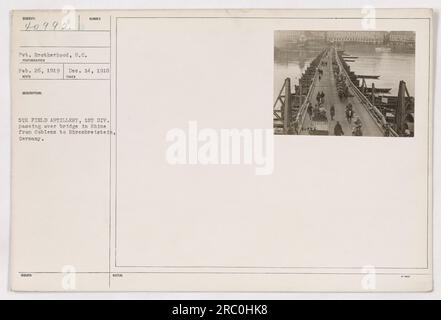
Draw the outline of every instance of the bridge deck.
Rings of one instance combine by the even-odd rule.
[[[324,102],[324,106],[327,111],[329,135],[334,135],[334,128],[336,124],[336,121],[339,121],[346,136],[352,135],[352,129],[354,125],[352,120],[352,124],[348,123],[345,116],[345,108],[347,104],[352,103],[354,114],[353,120],[358,116],[362,123],[363,136],[383,136],[383,134],[379,127],[365,108],[360,102],[357,97],[350,97],[341,101],[337,94],[336,81],[333,74],[332,67],[332,61],[331,54],[329,54],[322,60],[328,62],[327,66],[319,66],[324,71],[320,81],[318,81],[311,96],[311,103],[315,106],[317,93],[323,91],[325,95]],[[311,121],[306,114],[301,134],[308,134],[306,128],[311,127]],[[331,120],[330,113],[330,106],[333,104],[335,108],[335,115],[334,120]]]

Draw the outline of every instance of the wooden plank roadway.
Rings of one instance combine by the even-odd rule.
[[[334,135],[334,128],[337,121],[339,121],[344,131],[344,135],[348,136],[352,135],[352,131],[354,126],[354,120],[358,117],[362,123],[362,131],[364,136],[383,136],[382,132],[375,121],[369,113],[356,97],[350,97],[347,99],[341,100],[338,96],[336,85],[336,81],[333,74],[331,55],[329,54],[322,60],[327,62],[327,66],[319,66],[324,71],[320,81],[317,82],[311,97],[313,106],[317,103],[316,99],[317,93],[322,91],[325,93],[324,106],[327,112],[329,135]],[[346,105],[350,103],[352,104],[354,112],[354,117],[351,124],[346,120],[345,111]],[[307,128],[313,125],[308,115],[306,115],[301,134],[308,134]],[[335,115],[334,120],[331,120],[330,113],[330,106],[333,104],[335,108]]]

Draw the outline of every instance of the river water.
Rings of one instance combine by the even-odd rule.
[[[390,95],[396,96],[398,93],[399,80],[404,80],[411,96],[414,96],[415,78],[415,57],[414,53],[394,52],[380,52],[376,51],[374,46],[366,45],[346,45],[344,49],[346,54],[358,57],[354,62],[348,63],[356,74],[371,75],[380,75],[379,80],[365,80],[370,88],[373,81],[377,88],[391,88]],[[319,54],[320,50],[296,50],[279,52],[275,55],[274,78],[274,97],[277,97],[285,78],[290,76],[292,86],[297,85],[299,79],[312,60]]]

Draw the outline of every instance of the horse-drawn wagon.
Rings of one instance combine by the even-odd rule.
[[[321,108],[315,110],[315,111],[311,120],[311,124],[308,131],[310,135],[329,135],[329,130],[328,121],[325,108],[321,107]]]

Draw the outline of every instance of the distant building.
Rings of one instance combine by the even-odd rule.
[[[279,48],[284,48],[294,44],[297,44],[302,37],[304,32],[300,31],[276,31],[274,34],[274,38],[275,46]]]
[[[328,31],[327,34],[327,40],[331,42],[356,42],[361,43],[380,44],[384,43],[388,33],[384,31]]]
[[[415,50],[415,32],[409,31],[392,31],[389,35],[389,42],[394,51],[409,52],[414,52]]]
[[[412,43],[415,43],[415,32],[409,31],[391,31],[389,37],[390,42]]]
[[[325,31],[293,31],[288,30],[284,31],[275,31],[274,36],[275,47],[280,49],[299,48],[315,46],[319,46],[322,47],[326,45],[327,37]]]
[[[326,32],[324,31],[305,31],[304,35],[306,39],[306,40],[319,41],[326,41],[327,37],[326,36]]]
[[[407,31],[394,31],[390,32],[384,31],[307,31],[286,30],[282,31],[276,31],[274,34],[275,46],[280,49],[288,48],[313,47],[323,46],[330,42],[341,43],[361,43],[379,45],[386,45],[390,44],[393,48],[398,47],[414,48],[415,44],[415,32]]]

